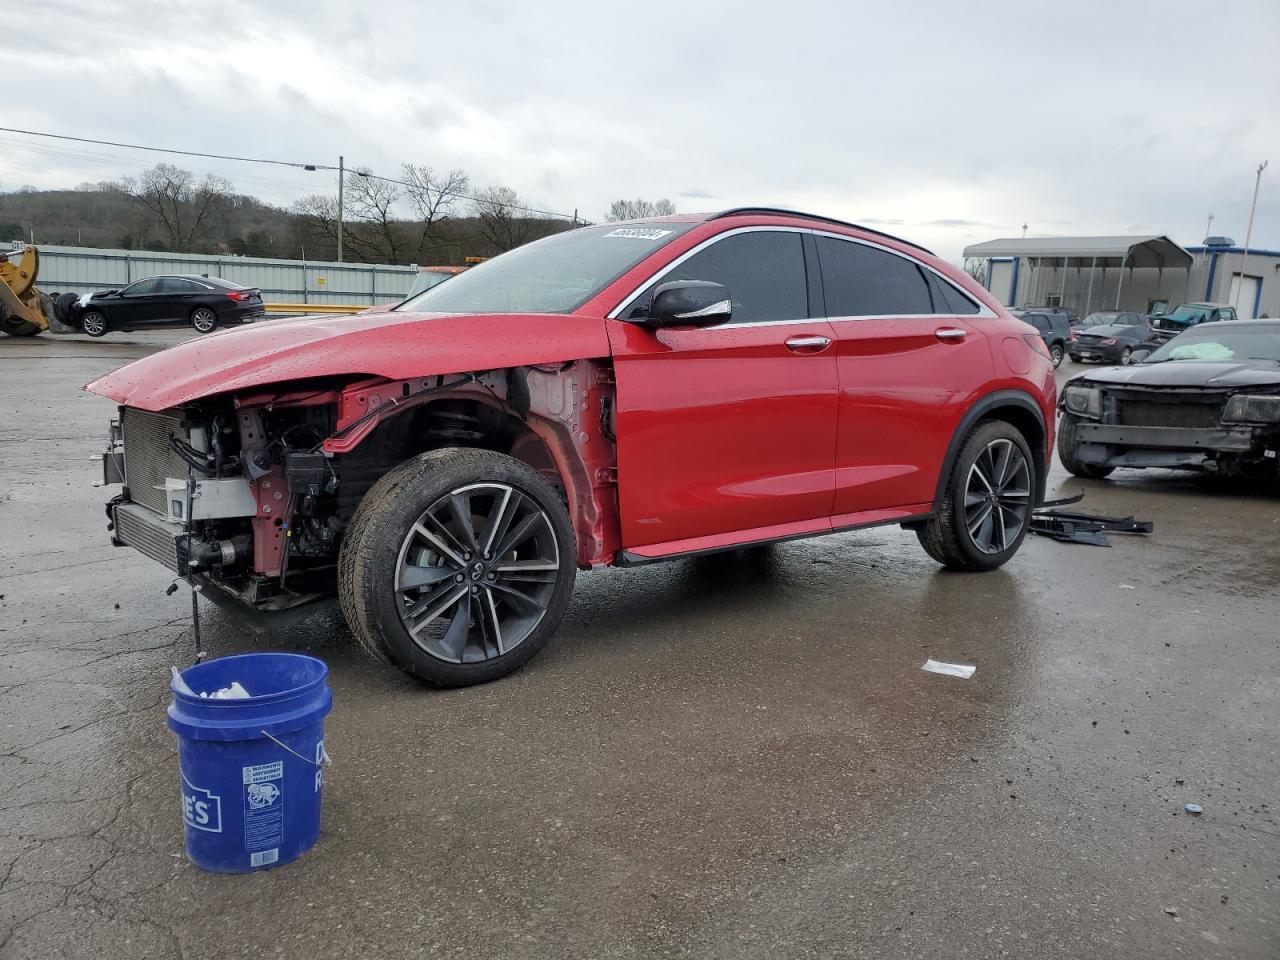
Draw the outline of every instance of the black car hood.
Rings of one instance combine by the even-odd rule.
[[[1203,387],[1228,389],[1280,385],[1280,364],[1267,360],[1219,362],[1176,360],[1153,363],[1144,363],[1092,372],[1076,379],[1087,382],[1119,386],[1144,387]]]

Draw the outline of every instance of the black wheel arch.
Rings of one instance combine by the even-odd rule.
[[[1023,433],[1034,458],[1037,478],[1035,496],[1035,506],[1044,502],[1049,464],[1049,456],[1046,448],[1047,430],[1043,413],[1035,399],[1029,393],[1014,389],[1004,389],[985,395],[974,402],[961,419],[952,436],[937,481],[934,502],[935,511],[940,508],[946,493],[948,480],[965,440],[979,422],[990,419],[1000,419],[1009,422]]]

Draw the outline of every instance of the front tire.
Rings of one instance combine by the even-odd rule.
[[[1121,365],[1132,365],[1132,349],[1127,347],[1122,350],[1119,360]]]
[[[1114,467],[1083,462],[1078,457],[1079,438],[1078,429],[1079,419],[1068,414],[1064,413],[1060,421],[1057,444],[1059,457],[1065,468],[1074,476],[1087,479],[1104,479],[1114,471]]]
[[[536,471],[512,457],[479,449],[446,448],[416,456],[383,476],[364,496],[346,533],[339,555],[339,599],[352,632],[367,651],[435,687],[456,687],[488,682],[514,671],[535,656],[556,628],[570,599],[576,575],[576,544],[568,513],[558,494]]]
[[[217,328],[218,322],[217,317],[213,310],[207,307],[197,307],[191,314],[190,321],[193,328],[200,334],[208,334]]]
[[[106,315],[96,310],[90,310],[81,315],[80,326],[86,334],[92,337],[99,338],[105,335],[110,330]]]
[[[965,441],[951,471],[939,512],[916,531],[921,544],[931,557],[949,569],[967,571],[990,571],[1003,565],[1016,553],[1028,532],[1038,484],[1034,459],[1022,433],[1006,421],[994,420],[979,424]]]

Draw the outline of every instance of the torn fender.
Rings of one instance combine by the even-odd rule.
[[[609,356],[609,347],[603,318],[571,314],[491,314],[463,315],[390,313],[281,319],[230,329],[192,340],[128,364],[88,384],[85,389],[129,406],[155,412],[204,397],[314,378],[364,376],[384,377],[390,380]]]

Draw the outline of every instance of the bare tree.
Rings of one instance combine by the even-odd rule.
[[[201,242],[210,239],[216,228],[222,226],[233,194],[232,184],[224,178],[208,175],[198,183],[193,172],[168,164],[163,163],[143,172],[139,178],[123,178],[119,187],[152,215],[171,249],[181,251],[190,251]]]
[[[404,196],[398,184],[372,176],[368,168],[358,168],[347,175],[345,184],[344,221],[350,221],[351,229],[344,232],[344,243],[348,243],[354,252],[366,258],[401,263],[406,257],[406,233],[402,221],[394,216],[393,208]]]
[[[499,253],[512,249],[532,239],[537,231],[539,221],[529,217],[518,194],[509,187],[491,186],[478,193],[474,202],[474,212],[480,223],[480,231],[483,237]]]
[[[979,284],[985,287],[987,282],[989,261],[983,258],[966,258],[964,265],[964,269],[967,274]]]
[[[417,216],[419,231],[416,254],[419,260],[426,256],[431,247],[436,225],[448,217],[456,202],[468,190],[469,178],[462,169],[454,169],[443,175],[437,176],[429,166],[406,163],[402,165],[402,175],[405,182],[405,196]]]
[[[662,198],[656,201],[650,201],[642,199],[631,200],[621,199],[614,201],[606,215],[606,219],[611,222],[624,220],[648,218],[658,216],[668,216],[677,212],[674,204],[670,199]]]

